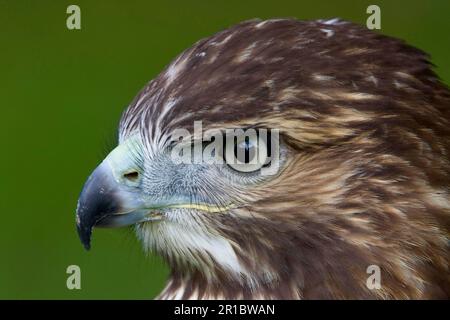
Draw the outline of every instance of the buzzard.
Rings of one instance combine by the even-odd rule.
[[[144,248],[162,256],[171,269],[170,279],[158,298],[163,299],[409,299],[450,298],[449,247],[450,205],[450,92],[431,69],[428,55],[400,40],[375,33],[355,24],[339,20],[300,21],[292,19],[246,21],[198,42],[182,53],[159,75],[145,86],[123,114],[120,122],[118,145],[93,172],[83,188],[77,206],[77,229],[82,242],[89,249],[92,227],[133,225]],[[181,141],[172,138],[175,129],[183,128],[192,133],[199,120],[203,131],[228,128],[278,130],[278,148],[265,148],[265,152],[279,155],[276,173],[262,175],[262,167],[246,169],[249,152],[260,147],[246,138],[233,146],[246,150],[242,171],[222,162],[175,163],[171,152]],[[375,266],[379,272],[379,286],[369,286],[370,269]]]

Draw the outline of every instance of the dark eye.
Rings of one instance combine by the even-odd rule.
[[[255,135],[244,135],[236,137],[233,137],[233,141],[227,140],[225,145],[224,160],[229,166],[237,171],[249,173],[250,172],[255,172],[265,165],[268,155],[268,150],[266,142],[262,139],[258,139],[258,135],[254,134]]]
[[[239,142],[240,143],[235,143],[234,148],[234,154],[237,159],[241,162],[247,164],[251,163],[255,158],[257,156],[256,151],[257,153],[257,142],[252,140],[251,141],[249,137],[245,137],[244,140]]]

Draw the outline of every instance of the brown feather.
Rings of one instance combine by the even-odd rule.
[[[255,126],[280,129],[283,141],[289,146],[289,159],[277,178],[244,191],[244,196],[252,200],[231,215],[223,214],[205,217],[209,227],[231,241],[241,263],[254,273],[260,286],[252,288],[231,277],[216,264],[208,271],[215,276],[209,279],[202,270],[188,268],[167,256],[172,272],[171,281],[160,298],[169,298],[181,287],[185,289],[183,298],[189,298],[195,291],[199,298],[344,298],[422,299],[450,297],[449,246],[450,220],[450,94],[431,69],[427,54],[399,40],[375,33],[350,23],[327,24],[317,21],[278,20],[245,22],[199,42],[184,52],[164,71],[141,91],[124,115],[121,122],[121,138],[138,129],[150,140],[158,139],[164,134],[177,127],[192,128],[194,120],[202,120],[206,128]],[[368,290],[366,268],[373,263],[382,269],[382,289]],[[169,111],[165,110],[169,102],[172,106]]]

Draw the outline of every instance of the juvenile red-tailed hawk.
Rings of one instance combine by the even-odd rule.
[[[362,27],[335,19],[327,21],[280,20],[244,22],[197,43],[178,57],[141,91],[122,116],[119,129],[119,144],[96,169],[84,186],[77,209],[77,228],[82,241],[88,249],[93,226],[133,225],[146,250],[153,250],[164,258],[171,269],[171,277],[159,298],[231,298],[332,299],[363,298],[449,298],[450,292],[449,247],[450,206],[450,94],[432,70],[426,54],[398,40],[372,32]],[[192,132],[195,121],[202,121],[204,131],[213,128],[279,129],[279,168],[275,174],[261,175],[261,169],[237,170],[226,163],[174,163],[170,152],[176,145],[171,136],[175,129],[182,128]],[[380,288],[368,286],[369,265],[380,269]]]

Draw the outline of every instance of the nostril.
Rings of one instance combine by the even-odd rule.
[[[138,180],[139,176],[138,172],[134,171],[130,172],[129,172],[123,175],[124,178],[130,181],[133,181],[134,182]]]

